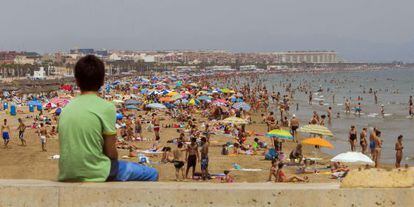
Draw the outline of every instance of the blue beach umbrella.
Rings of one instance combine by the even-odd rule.
[[[127,100],[125,101],[125,105],[138,105],[141,103],[139,101],[132,99]]]
[[[128,105],[124,108],[131,110],[136,110],[139,108],[137,106],[133,105]]]
[[[249,111],[251,108],[251,106],[245,102],[238,102],[234,104],[233,105],[232,107],[236,109],[240,109],[241,108],[245,111]]]

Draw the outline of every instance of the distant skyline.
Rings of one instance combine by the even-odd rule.
[[[414,27],[410,20],[414,19],[414,0],[348,0],[344,1],[324,0],[172,0],[0,0],[0,50],[23,50],[41,52],[67,51],[74,48],[97,48],[128,50],[208,50],[215,49],[233,52],[260,52],[302,50],[336,50],[339,56],[348,61],[386,62],[396,60],[414,62]]]

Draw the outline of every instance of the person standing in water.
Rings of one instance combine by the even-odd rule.
[[[327,115],[328,117],[328,124],[331,125],[332,123],[332,107],[328,107]]]
[[[356,108],[355,109],[355,110],[359,117],[361,116],[362,106],[361,108],[361,104],[359,101],[358,104]]]
[[[367,128],[363,128],[360,134],[360,141],[361,151],[364,155],[366,153],[367,147],[367,139],[366,141],[367,133]]]
[[[352,125],[349,132],[349,141],[351,149],[351,151],[355,151],[355,147],[357,138],[357,131],[355,127],[355,126]]]
[[[351,103],[347,98],[345,101],[345,105],[344,103],[345,107],[345,113],[348,114],[350,113],[351,109]]]
[[[309,105],[313,105],[312,104],[313,97],[311,96],[313,96],[312,91],[309,91]]]
[[[395,145],[396,157],[395,167],[398,168],[400,168],[402,159],[403,157],[403,142],[402,144],[403,136],[401,135],[399,135],[397,139],[397,141]]]

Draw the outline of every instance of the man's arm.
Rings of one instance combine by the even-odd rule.
[[[103,135],[104,141],[104,154],[112,160],[117,160],[118,158],[118,153],[116,147],[116,134],[112,135]]]

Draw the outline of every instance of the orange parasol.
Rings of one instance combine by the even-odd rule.
[[[330,148],[333,149],[334,147],[331,143],[324,139],[318,137],[316,138],[308,138],[302,141],[303,144],[314,145],[322,147]]]

